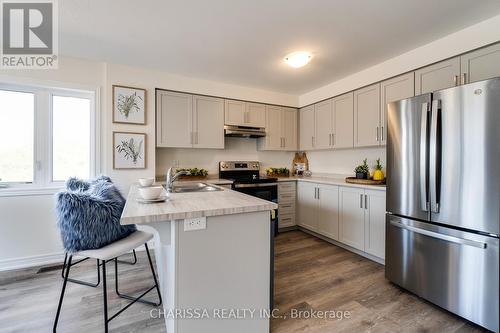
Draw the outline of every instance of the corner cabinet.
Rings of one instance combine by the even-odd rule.
[[[266,137],[258,139],[258,150],[270,150],[295,151],[298,149],[297,140],[297,134],[298,130],[297,125],[297,109],[277,106],[267,105],[266,108]]]
[[[315,146],[315,112],[314,105],[312,105],[307,107],[300,109],[299,114],[299,142],[300,150],[312,150]]]
[[[157,133],[156,138],[156,147],[193,148],[209,148],[224,149],[224,99],[187,94],[166,91],[157,91],[156,129]]]
[[[339,231],[338,210],[338,196],[339,190],[338,186],[320,184],[305,182],[299,182],[297,191],[298,195],[298,217],[297,221],[300,226],[335,240],[338,240]]]

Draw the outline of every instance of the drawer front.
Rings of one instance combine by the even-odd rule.
[[[294,192],[291,192],[287,193],[279,193],[278,198],[278,202],[281,203],[288,203],[295,202],[296,198],[296,193]]]
[[[279,216],[279,223],[278,221],[279,228],[293,226],[296,224],[295,221],[295,214],[282,214],[280,211]]]
[[[296,190],[296,183],[294,182],[281,182],[278,184],[278,188],[279,192],[295,192]]]
[[[292,213],[296,213],[295,212],[296,207],[295,202],[291,203],[282,203],[280,202],[278,206],[279,212],[282,213],[288,212]]]

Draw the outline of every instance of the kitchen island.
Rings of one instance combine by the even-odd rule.
[[[277,208],[276,204],[227,189],[221,191],[205,192],[170,193],[166,202],[151,204],[142,204],[137,201],[139,195],[137,186],[133,185],[130,190],[121,220],[121,224],[135,224],[154,233],[156,262],[163,301],[163,306],[167,332],[171,333],[200,332],[269,332],[269,319],[260,315],[269,309],[270,283],[270,242],[271,232],[270,211]]]

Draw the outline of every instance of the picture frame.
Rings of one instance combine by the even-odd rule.
[[[147,133],[125,132],[117,132],[113,131],[113,169],[145,169],[147,166],[146,162],[147,160]]]
[[[134,124],[141,125],[146,125],[147,103],[147,93],[146,89],[134,87],[118,85],[112,85],[112,95],[113,105],[112,110],[113,114],[112,121],[114,123]]]

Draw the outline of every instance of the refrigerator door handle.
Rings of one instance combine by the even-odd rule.
[[[428,130],[428,121],[429,103],[426,102],[422,104],[421,132],[420,135],[420,193],[421,209],[426,212],[429,210],[428,189],[428,181],[427,168],[428,152],[427,148]]]
[[[429,163],[429,172],[430,174],[429,179],[430,199],[431,212],[435,213],[439,213],[440,199],[440,191],[441,157],[441,148],[440,127],[439,120],[440,122],[441,100],[432,100],[431,117],[431,123]]]
[[[390,221],[391,225],[414,232],[420,234],[431,237],[454,243],[476,247],[482,249],[486,249],[487,245],[486,243],[476,241],[457,237],[439,233],[407,225],[394,221]]]

